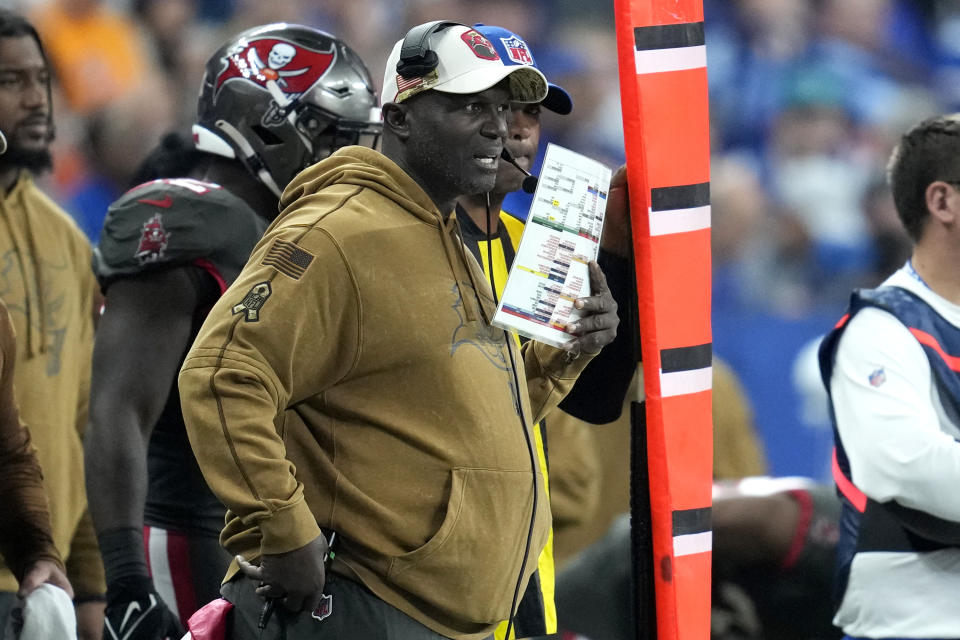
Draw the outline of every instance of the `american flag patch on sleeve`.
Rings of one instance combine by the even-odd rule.
[[[282,240],[276,240],[271,247],[262,261],[262,265],[273,267],[283,274],[296,280],[300,279],[313,260],[315,256],[299,247],[293,243]]]

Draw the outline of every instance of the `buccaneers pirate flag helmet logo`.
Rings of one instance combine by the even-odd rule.
[[[332,45],[328,51],[318,51],[274,37],[266,37],[247,41],[242,39],[223,59],[224,67],[215,80],[215,99],[225,83],[235,81],[253,83],[269,91],[279,109],[283,110],[297,97],[309,90],[330,68],[337,54]]]
[[[292,178],[303,169],[349,143],[374,147],[381,130],[379,111],[371,77],[359,56],[342,41],[328,33],[303,25],[276,23],[246,30],[224,43],[208,60],[197,102],[197,118],[193,126],[194,143],[198,150],[238,160],[245,165],[249,172],[278,197]]]

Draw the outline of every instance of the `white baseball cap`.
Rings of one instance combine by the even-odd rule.
[[[547,96],[548,84],[543,74],[535,67],[518,65],[506,66],[490,41],[475,29],[464,25],[454,25],[430,34],[427,42],[428,48],[436,53],[439,62],[436,68],[419,77],[405,78],[396,71],[404,40],[397,41],[386,63],[381,101],[399,103],[425,90],[434,90],[447,93],[466,94],[478,93],[492,87],[505,78],[509,78],[510,101],[524,103],[539,103]]]

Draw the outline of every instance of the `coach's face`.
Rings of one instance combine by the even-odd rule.
[[[506,79],[496,86],[475,94],[456,94],[428,91],[413,97],[405,103],[409,130],[406,146],[407,164],[417,175],[421,184],[439,206],[462,196],[479,194],[492,190],[496,181],[500,157],[508,131],[510,111],[509,94]]]

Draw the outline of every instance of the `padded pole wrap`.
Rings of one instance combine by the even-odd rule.
[[[652,587],[656,602],[655,631],[639,623],[651,615],[638,610],[639,638],[663,640],[708,640],[710,631],[712,440],[711,386],[712,376],[711,294],[708,95],[702,0],[615,0],[618,54],[634,248],[645,389],[645,429],[635,428],[634,435],[645,434],[645,443],[634,443],[634,465],[646,458],[648,487],[633,487],[634,491],[649,490],[649,514],[641,513],[646,501],[633,499],[633,526],[650,525],[653,549],[642,549],[642,531],[635,532],[633,545],[638,609],[646,608]],[[645,475],[634,470],[634,483]]]

